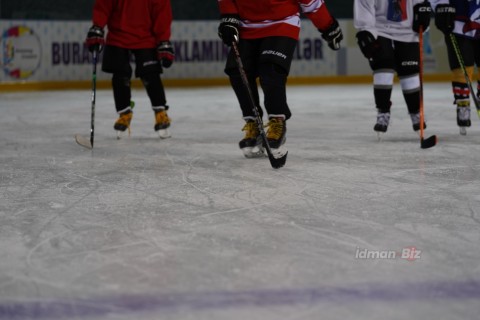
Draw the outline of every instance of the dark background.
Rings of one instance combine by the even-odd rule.
[[[90,20],[92,7],[95,0],[0,0],[0,19],[20,19],[51,20]],[[218,19],[218,15],[217,0],[171,0],[173,13],[175,20],[207,20]],[[353,0],[326,0],[326,3],[331,13],[337,18],[353,18]]]

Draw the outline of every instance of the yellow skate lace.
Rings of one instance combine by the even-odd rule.
[[[267,135],[267,139],[276,140],[280,139],[282,135],[283,131],[284,123],[282,119],[273,118],[269,120],[268,126],[268,130],[266,134]]]
[[[165,125],[170,124],[170,119],[165,111],[160,111],[155,114],[156,125],[160,124],[161,125]]]
[[[117,119],[116,124],[127,126],[128,132],[129,136],[131,132],[130,128],[130,124],[133,116],[133,112],[129,112],[131,113],[121,113],[119,119]]]
[[[244,139],[256,139],[259,133],[258,130],[256,123],[257,122],[250,121],[248,122],[246,122],[246,123],[242,129],[242,131],[245,131],[245,135]]]

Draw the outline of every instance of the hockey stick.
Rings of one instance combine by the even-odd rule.
[[[420,26],[419,31],[419,68],[420,90],[420,145],[422,149],[431,148],[437,144],[437,136],[433,135],[426,139],[424,139],[424,114],[423,91],[423,28],[424,27]]]
[[[91,106],[91,123],[90,138],[89,140],[85,137],[79,134],[75,134],[75,139],[78,144],[89,149],[93,149],[94,141],[94,127],[95,113],[96,91],[96,75],[98,55],[98,50],[94,50],[92,54],[93,58],[93,64],[92,83]]]
[[[255,102],[250,87],[249,83],[243,64],[241,60],[240,53],[236,41],[232,41],[232,48],[239,72],[243,83],[248,93],[248,95],[251,105],[253,111],[255,115],[255,120],[261,137],[269,159],[272,167],[276,169],[283,167],[285,165],[288,151],[283,155],[276,157],[273,154],[267,139],[266,134],[263,127],[263,122],[259,112],[258,107]]]
[[[464,74],[465,79],[470,91],[472,97],[476,107],[478,115],[480,119],[480,102],[474,92],[473,88],[472,83],[468,74],[459,46],[454,34],[450,32],[450,40],[455,52],[457,58],[461,68]]]

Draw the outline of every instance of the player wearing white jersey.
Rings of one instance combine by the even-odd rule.
[[[419,42],[418,31],[427,29],[429,25],[431,10],[430,4],[421,0],[354,0],[354,25],[357,30],[357,42],[363,54],[369,61],[373,74],[373,82],[375,105],[377,109],[377,122],[373,128],[378,134],[386,132],[390,121],[391,97],[395,72],[399,78],[404,98],[412,121],[413,129],[417,132],[420,128],[420,95],[422,89],[419,76]]]

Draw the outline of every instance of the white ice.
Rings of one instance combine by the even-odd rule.
[[[135,89],[132,96],[136,103],[130,136],[118,141],[112,126],[116,118],[110,90],[97,91],[94,150],[90,151],[74,143],[74,133],[90,134],[90,90],[2,93],[0,101],[0,319],[226,319],[230,320],[371,319],[477,319],[480,311],[480,131],[479,118],[472,111],[472,125],[466,136],[459,135],[450,83],[426,83],[425,88],[426,136],[438,135],[438,146],[421,150],[418,135],[413,131],[399,85],[394,88],[391,126],[380,143],[373,129],[376,115],[371,85],[288,86],[288,100],[294,116],[288,121],[287,144],[289,154],[285,168],[272,169],[267,159],[245,159],[237,146],[243,124],[232,89],[226,87],[189,89],[166,88],[172,121],[171,139],[160,140],[153,130],[153,114],[144,90]],[[401,258],[402,249],[415,247],[416,259]],[[393,253],[396,258],[382,259],[374,254]],[[372,254],[367,260],[360,255],[365,252]]]

